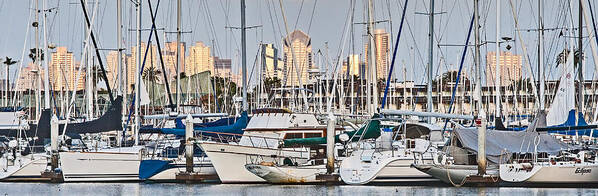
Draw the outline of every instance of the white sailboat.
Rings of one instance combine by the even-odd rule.
[[[503,181],[507,182],[531,184],[565,184],[569,183],[578,185],[587,184],[593,184],[598,182],[598,174],[592,170],[596,171],[598,168],[598,159],[595,151],[586,150],[574,151],[568,151],[571,149],[564,149],[557,155],[550,155],[546,157],[541,156],[538,151],[532,152],[531,160],[523,160],[515,159],[510,163],[500,164],[500,177]],[[568,126],[569,111],[575,110],[575,88],[574,65],[575,53],[573,49],[573,38],[572,31],[568,31],[570,36],[569,50],[563,50],[562,60],[565,60],[561,67],[562,73],[557,91],[547,116],[547,125],[552,126]],[[583,115],[574,115],[575,119],[572,126],[578,125],[586,120],[577,118]],[[580,43],[582,38],[581,35],[581,15],[580,18]],[[578,103],[582,109],[583,98]],[[582,3],[580,9],[585,9],[584,3]],[[573,4],[570,2],[570,12]],[[570,29],[573,29],[572,21]],[[580,70],[582,70],[580,62]],[[538,144],[535,142],[536,148]]]
[[[598,183],[598,172],[594,172],[598,169],[598,158],[594,155],[590,154],[590,151],[581,151],[575,154],[564,151],[562,155],[556,156],[557,155],[550,156],[544,160],[535,159],[537,161],[520,163],[501,164],[499,170],[501,179],[506,182],[533,184],[541,183],[548,184],[565,184],[569,183],[574,184],[579,184]]]
[[[382,132],[380,137],[373,143],[369,145],[363,145],[356,151],[342,161],[339,169],[341,179],[348,184],[386,183],[390,182],[397,183],[411,183],[431,181],[437,181],[437,179],[414,168],[410,165],[417,163],[430,163],[434,162],[433,158],[439,146],[444,144],[441,127],[436,126],[424,123],[409,123],[405,122],[398,126],[396,133],[390,132]]]

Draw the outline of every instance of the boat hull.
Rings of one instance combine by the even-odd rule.
[[[537,184],[565,184],[569,183],[574,184],[598,184],[598,164],[582,164],[548,165],[533,165],[533,168],[525,169],[519,164],[502,164],[500,167],[500,176],[503,181],[508,182],[520,182]]]
[[[59,152],[61,167],[65,183],[66,182],[98,182],[121,181],[139,181],[139,170],[140,158],[139,153],[111,152]]]
[[[186,164],[184,159],[176,159],[178,160],[166,161],[161,161],[167,164],[158,168],[146,167],[149,161],[151,165],[151,160],[144,160],[142,161],[139,169],[140,177],[141,180],[145,180],[159,182],[173,182],[177,181],[176,176],[178,173],[186,171]],[[205,182],[215,182],[219,181],[216,171],[209,160],[197,160],[197,158],[194,162],[194,166],[193,170],[195,174],[203,177]],[[141,175],[144,173],[151,173],[149,177]]]
[[[388,151],[376,152],[368,150],[372,152],[365,151],[364,153],[359,152],[353,153],[353,155],[343,160],[340,166],[340,176],[343,181],[348,184],[352,184],[356,185],[360,184],[377,183],[392,183],[390,182],[403,183],[426,182],[439,181],[428,174],[422,172],[410,166],[416,161],[412,156],[394,156],[392,151]],[[426,156],[418,161],[432,162],[430,156]]]
[[[41,178],[41,173],[46,169],[47,163],[47,157],[41,153],[36,154],[32,154],[25,156],[19,156],[15,162],[15,164],[11,166],[6,165],[6,158],[0,158],[0,181],[49,181],[49,178]]]
[[[477,165],[438,165],[428,164],[426,165],[414,165],[414,167],[421,171],[438,179],[445,183],[455,185],[465,185],[467,176],[472,176],[478,174]],[[487,168],[487,174],[496,176],[498,173],[498,168]]]
[[[258,176],[248,171],[245,167],[246,164],[265,162],[278,162],[282,163],[284,159],[288,157],[294,161],[301,163],[307,161],[309,155],[309,151],[291,151],[268,148],[253,147],[209,142],[200,142],[201,147],[210,159],[222,183],[265,183],[266,181]]]
[[[256,164],[247,164],[245,166],[247,170],[265,180],[269,183],[278,184],[296,184],[317,183],[321,183],[325,181],[316,179],[317,174],[324,174],[327,170],[325,165],[308,166],[271,166]]]

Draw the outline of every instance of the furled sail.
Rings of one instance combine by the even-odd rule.
[[[559,85],[549,109],[546,118],[546,125],[549,126],[560,125],[567,121],[568,114],[571,110],[575,109],[575,98],[574,65],[574,52],[568,52],[567,60],[563,64],[561,67],[562,71],[562,76],[561,74]]]

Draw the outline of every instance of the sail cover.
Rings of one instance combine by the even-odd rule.
[[[244,130],[247,126],[249,119],[248,115],[246,111],[244,111],[234,124],[230,125],[231,124],[223,124],[223,122],[216,122],[198,125],[194,125],[194,132],[198,135],[209,137],[217,137],[219,133],[230,134],[235,134],[239,136],[242,134]],[[164,128],[160,129],[162,134],[173,134],[179,136],[185,136],[185,125],[178,125],[177,128]]]
[[[557,154],[562,150],[567,150],[578,149],[576,147],[566,144],[546,134],[540,134],[536,132],[518,131],[520,132],[508,131],[504,131],[488,130],[486,133],[486,155],[488,160],[494,163],[504,162],[509,159],[511,153],[527,153],[544,152],[552,155]],[[478,147],[478,132],[477,128],[457,128],[454,132],[457,139],[461,146],[458,146],[476,154]]]
[[[560,78],[559,85],[549,109],[547,114],[546,119],[547,126],[559,125],[567,121],[568,113],[571,110],[575,109],[575,96],[574,67],[573,63],[574,53],[570,51],[566,61],[561,67],[562,73]]]

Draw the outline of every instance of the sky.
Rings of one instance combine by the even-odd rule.
[[[284,9],[289,31],[299,29],[311,36],[313,53],[319,51],[335,62],[342,50],[345,58],[349,53],[363,54],[365,25],[359,23],[365,22],[364,7],[368,1],[356,0],[353,11],[350,0],[284,0],[281,7],[278,0],[247,0],[246,22],[248,26],[261,26],[247,30],[247,54],[248,70],[253,71],[252,82],[256,81],[255,74],[259,68],[255,66],[259,43],[274,43],[280,49],[282,38],[287,34],[282,15]],[[238,74],[240,67],[240,31],[225,27],[240,27],[240,0],[182,0],[182,27],[185,32],[182,37],[189,47],[195,41],[201,41],[213,47],[213,56],[233,59],[233,72]],[[442,46],[447,44],[463,45],[467,36],[468,25],[473,13],[473,1],[459,0],[435,0],[434,41],[434,77],[446,71],[458,69],[463,46]],[[425,82],[423,75],[428,61],[428,40],[429,16],[420,13],[429,13],[429,0],[411,0],[407,6],[403,28],[399,42],[393,78],[401,81],[405,79],[421,84]],[[537,70],[538,36],[534,29],[538,29],[538,0],[502,0],[500,8],[500,37],[513,37],[516,41],[508,43],[512,47],[511,52],[529,57],[534,74]],[[30,25],[34,20],[35,0],[0,0],[0,23],[4,28],[0,32],[0,57],[8,56],[19,60],[24,53],[23,66],[30,62],[25,49],[34,48],[34,32]],[[60,46],[65,46],[75,54],[76,60],[80,61],[84,37],[84,19],[81,7],[78,0],[45,0],[52,11],[47,14],[47,32],[48,42]],[[557,78],[561,75],[555,64],[557,55],[570,40],[564,36],[568,34],[566,27],[572,22],[577,27],[578,1],[573,1],[573,13],[569,11],[569,0],[544,1],[544,27],[555,29],[545,32],[545,67],[548,80]],[[86,3],[91,16],[95,13],[94,30],[101,49],[117,49],[116,0],[100,0]],[[392,49],[397,38],[405,0],[373,0],[376,28],[383,28],[391,34]],[[176,34],[166,33],[176,31],[176,0],[161,0],[156,19],[161,41],[176,41]],[[480,0],[480,40],[495,42],[496,33],[497,1]],[[128,54],[135,41],[136,15],[133,0],[123,0],[123,43]],[[585,37],[583,47],[587,55],[584,77],[588,79],[594,76],[594,64],[590,48],[590,39]],[[151,28],[151,22],[147,1],[142,1],[142,29]],[[473,70],[471,46],[465,60],[464,69],[468,74]],[[495,43],[486,43],[481,48],[482,62],[485,66],[485,52],[495,50]],[[517,34],[511,4],[519,23],[521,38]],[[147,42],[149,31],[143,31],[142,41]],[[522,52],[522,42],[527,48],[527,55]],[[104,62],[107,51],[101,51]],[[157,0],[152,0],[152,6],[156,8]],[[526,77],[528,72],[523,68],[522,75]],[[593,6],[597,5],[595,0],[590,0]],[[500,50],[507,50],[504,43]],[[469,44],[474,44],[472,35]],[[43,0],[38,3],[41,9]],[[40,23],[44,24],[40,14]],[[21,64],[17,63],[13,70]],[[321,64],[317,66],[333,66]]]

